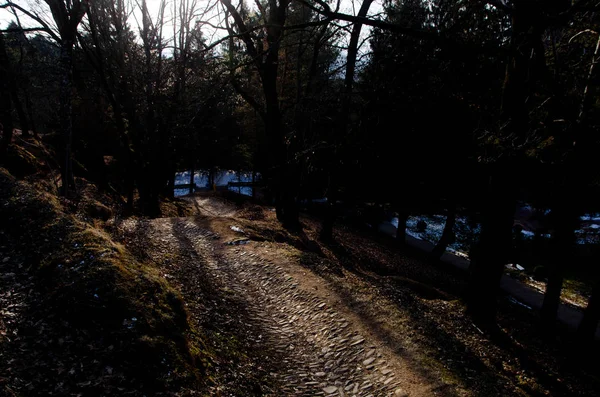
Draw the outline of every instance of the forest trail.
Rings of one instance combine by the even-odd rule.
[[[182,218],[162,218],[150,220],[126,220],[121,225],[123,232],[140,239],[137,243],[174,287],[179,289],[184,299],[193,327],[232,331],[251,352],[250,363],[237,369],[241,378],[250,371],[263,371],[267,380],[258,390],[247,390],[244,395],[301,396],[421,396],[448,395],[448,391],[441,382],[425,376],[369,331],[370,326],[349,308],[339,296],[320,277],[254,241],[243,244],[233,244],[235,233],[227,237],[225,226],[235,224],[235,209],[206,198],[194,197],[199,216]],[[214,395],[239,395],[239,379],[231,379],[229,384],[220,384]]]

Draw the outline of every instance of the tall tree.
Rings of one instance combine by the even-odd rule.
[[[61,129],[64,141],[65,155],[63,166],[61,171],[62,181],[62,194],[66,195],[70,194],[70,187],[73,183],[72,158],[71,148],[72,144],[72,94],[73,72],[73,51],[76,41],[77,29],[88,8],[88,0],[43,0],[48,7],[54,23],[53,29],[39,12],[30,11],[9,0],[2,8],[10,7],[23,13],[41,25],[40,29],[42,29],[57,41],[60,47],[61,82],[60,87],[60,111]]]
[[[73,65],[74,64],[73,51],[76,41],[78,27],[86,12],[88,7],[88,0],[44,0],[49,7],[54,21],[57,28],[60,40],[60,63],[62,74],[60,89],[60,112],[61,128],[64,139],[65,154],[64,165],[62,171],[62,191],[63,195],[68,196],[73,183],[72,154],[73,129],[72,116]]]
[[[260,6],[261,17],[265,24],[253,29],[243,17],[243,6],[239,9],[234,6],[230,0],[220,0],[233,22],[235,33],[231,28],[230,35],[239,36],[244,45],[247,56],[260,77],[262,93],[261,102],[244,93],[239,92],[256,110],[260,114],[265,126],[265,133],[267,141],[268,167],[265,171],[265,177],[268,181],[275,197],[276,203],[277,217],[287,228],[299,228],[298,212],[295,200],[294,192],[297,180],[292,162],[293,154],[288,152],[277,87],[279,72],[280,45],[285,34],[285,26],[290,0],[271,0],[264,6]],[[263,33],[257,35],[255,31]]]
[[[10,81],[12,80],[10,78],[3,78],[0,84],[1,109],[0,112],[0,124],[2,124],[2,139],[0,142],[0,160],[3,160],[8,148],[12,141],[13,137],[13,126],[11,92]],[[10,61],[5,47],[4,34],[0,32],[0,69],[4,76],[10,76],[12,69],[10,65]]]
[[[338,182],[340,170],[339,159],[336,152],[340,140],[343,141],[347,136],[350,118],[352,99],[353,101],[353,91],[357,58],[359,50],[359,43],[361,32],[363,25],[361,22],[355,22],[352,27],[347,50],[346,64],[342,97],[342,102],[341,111],[338,117],[338,126],[339,130],[333,144],[334,152],[330,160],[329,165],[328,211],[323,221],[320,238],[326,240],[331,240],[333,237],[333,226],[335,219],[337,196]],[[356,16],[360,19],[366,17],[374,0],[363,0]]]

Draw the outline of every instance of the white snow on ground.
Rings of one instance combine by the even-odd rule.
[[[600,216],[597,215],[599,214],[586,214],[582,216],[579,218],[583,221],[600,221]]]
[[[415,238],[428,241],[435,243],[440,239],[445,225],[446,217],[443,215],[424,215],[420,216],[410,216],[407,221],[407,226],[406,233]],[[480,233],[480,227],[478,224],[472,225],[467,217],[458,216],[456,220],[456,224],[454,230],[456,237],[456,242],[450,245],[447,250],[458,254],[461,256],[468,257],[467,252],[472,240]],[[424,233],[417,230],[417,223],[421,220],[425,221],[427,226]],[[390,222],[394,227],[398,228],[398,217],[393,217]]]
[[[442,215],[423,215],[419,216],[410,216],[407,221],[407,234],[415,238],[436,243],[441,237],[445,223],[446,217]],[[480,224],[471,225],[468,218],[459,216],[456,220],[456,224],[454,230],[456,237],[456,242],[450,245],[446,250],[468,258],[468,251],[471,241],[475,240],[480,232]],[[585,228],[579,229],[575,231],[577,238],[576,243],[581,245],[590,244],[596,244],[600,242],[600,225],[595,223],[585,225]],[[582,221],[600,221],[600,217],[587,214],[581,217]],[[531,239],[535,237],[535,233],[527,230],[522,230],[521,232],[524,239]],[[417,223],[421,220],[425,221],[427,225],[425,232],[421,232],[417,231]],[[394,227],[398,228],[398,218],[394,217],[390,222]],[[541,234],[542,238],[547,239],[552,236],[549,234]]]
[[[229,182],[252,182],[252,172],[244,172],[240,173],[232,170],[224,170],[222,171],[218,171],[215,176],[215,186],[227,186]],[[209,172],[206,170],[199,170],[194,173],[194,183],[201,188],[208,188],[208,180]],[[190,171],[185,171],[181,172],[177,172],[175,176],[175,185],[189,184],[190,178]],[[231,187],[228,189],[244,195],[252,196],[252,187]],[[189,194],[189,189],[175,189],[175,196],[181,196]],[[257,174],[257,178],[259,178],[260,174]]]

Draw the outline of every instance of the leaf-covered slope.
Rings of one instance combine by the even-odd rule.
[[[180,297],[151,268],[139,262],[122,246],[113,242],[106,233],[64,211],[56,197],[35,187],[29,183],[17,180],[4,169],[0,168],[0,304],[8,308],[0,317],[0,394],[37,395],[81,393],[85,395],[137,394],[174,391],[179,383],[199,382],[206,359],[203,347],[191,344],[187,315]]]

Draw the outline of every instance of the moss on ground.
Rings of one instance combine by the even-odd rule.
[[[26,345],[39,344],[38,338],[53,340],[74,340],[68,344],[61,342],[59,349],[29,350],[20,358],[30,360],[29,364],[9,368],[14,377],[26,378],[37,394],[54,393],[66,394],[77,393],[107,395],[111,393],[157,393],[175,390],[181,385],[200,387],[206,382],[204,372],[211,359],[202,343],[201,333],[189,329],[184,303],[181,298],[154,269],[135,259],[125,247],[112,241],[107,233],[67,212],[57,197],[27,182],[17,180],[6,169],[0,168],[0,228],[10,247],[12,258],[20,258],[13,263],[26,264],[21,271],[25,273],[33,293],[26,303],[28,310],[15,325],[16,332],[23,334]],[[11,357],[11,348],[19,348],[19,344],[0,339],[0,350],[5,357]],[[54,378],[55,368],[71,367],[68,376]],[[36,335],[41,323],[44,334]]]

